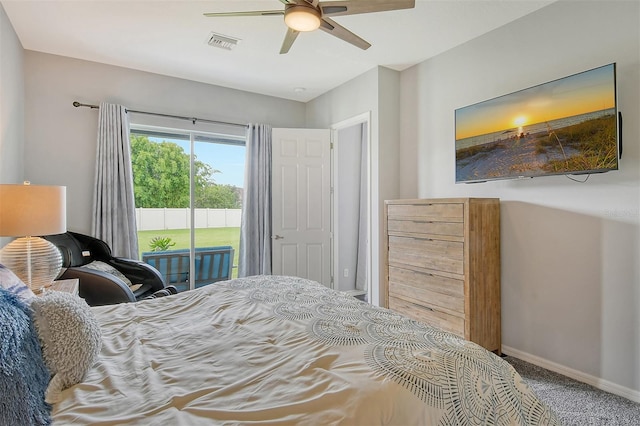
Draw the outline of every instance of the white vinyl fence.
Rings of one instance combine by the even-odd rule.
[[[176,229],[189,229],[191,224],[190,217],[190,210],[187,208],[137,208],[136,213],[137,231],[155,230]],[[195,228],[210,228],[233,227],[240,227],[241,219],[241,209],[195,209]]]

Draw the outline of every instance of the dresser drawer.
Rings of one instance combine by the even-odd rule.
[[[388,252],[389,266],[406,265],[463,275],[464,271],[463,242],[447,241],[424,238],[417,238],[389,235],[389,248]]]
[[[417,321],[426,323],[441,329],[455,334],[465,339],[465,323],[463,318],[438,311],[426,308],[396,297],[389,297],[389,308],[405,315]]]
[[[453,314],[464,315],[465,311],[464,294],[464,281],[440,276],[432,274],[413,271],[395,267],[389,267],[389,296],[414,301],[416,304],[444,311]]]
[[[387,214],[390,219],[415,218],[419,218],[423,220],[428,220],[446,222],[462,222],[464,214],[464,204],[460,203],[430,203],[426,204],[389,204],[387,207]]]
[[[415,219],[411,220],[403,219],[390,219],[388,221],[388,231],[391,232],[412,233],[438,235],[455,236],[462,237],[464,234],[464,226],[462,222],[441,222],[424,219]]]

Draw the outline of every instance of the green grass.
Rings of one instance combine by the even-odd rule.
[[[195,230],[195,247],[227,246],[228,245],[234,247],[234,263],[233,278],[237,277],[237,270],[239,251],[240,227],[228,227],[226,228],[207,228]],[[190,229],[172,229],[170,230],[162,230],[138,231],[138,241],[140,258],[142,258],[142,252],[150,251],[149,243],[155,237],[169,237],[172,241],[176,243],[171,249],[182,249],[190,247]]]

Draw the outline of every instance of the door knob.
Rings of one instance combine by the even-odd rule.
[[[285,238],[279,235],[273,235],[271,238],[275,240],[283,239]]]

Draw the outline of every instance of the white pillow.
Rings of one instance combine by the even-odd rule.
[[[24,302],[29,304],[32,299],[36,297],[34,293],[30,290],[28,286],[21,281],[13,272],[4,265],[0,264],[0,287],[14,294]]]
[[[101,331],[94,314],[84,300],[70,293],[50,291],[32,300],[33,320],[42,348],[44,360],[52,375],[47,390],[45,400],[49,403],[54,403],[59,400],[61,391],[83,380],[86,373],[96,360],[101,348]]]

